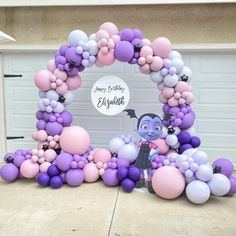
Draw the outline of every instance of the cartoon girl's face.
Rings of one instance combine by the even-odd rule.
[[[159,117],[155,117],[153,118],[149,116],[144,116],[141,120],[137,131],[140,136],[148,141],[153,141],[160,138],[160,137],[162,133],[162,129],[163,127],[161,119]]]

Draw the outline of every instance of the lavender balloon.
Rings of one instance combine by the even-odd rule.
[[[220,173],[228,177],[230,177],[232,174],[234,169],[233,167],[233,163],[229,160],[225,158],[220,158],[216,160],[215,160],[212,165],[214,170],[214,173]]]
[[[131,43],[127,41],[122,41],[118,43],[117,42],[115,49],[115,56],[119,61],[124,62],[129,62],[132,58],[134,54],[134,49]]]
[[[1,167],[0,171],[0,175],[4,181],[5,180],[7,182],[12,182],[17,179],[19,173],[19,169],[13,164],[12,163],[9,163],[5,164],[5,165]]]
[[[66,172],[66,181],[68,185],[75,187],[81,185],[84,180],[84,174],[82,170],[78,169],[72,169]]]
[[[103,181],[105,184],[106,185],[110,187],[113,187],[118,185],[119,183],[119,179],[117,177],[117,171],[116,169],[112,169],[108,168],[102,176]]]

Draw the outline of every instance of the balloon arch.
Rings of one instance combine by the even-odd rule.
[[[163,112],[171,114],[170,120],[163,121],[163,132],[160,139],[154,142],[158,147],[159,153],[152,156],[151,164],[152,186],[156,194],[163,198],[170,199],[177,198],[185,190],[189,200],[194,203],[201,204],[207,201],[212,193],[217,196],[232,195],[236,192],[236,177],[232,176],[233,170],[232,162],[225,158],[219,158],[213,164],[209,164],[207,154],[196,149],[200,144],[200,140],[195,133],[194,126],[195,115],[190,105],[194,99],[190,82],[192,74],[191,70],[184,64],[180,53],[172,49],[171,42],[166,38],[160,37],[152,41],[142,38],[142,32],[138,29],[126,28],[119,31],[116,25],[110,22],[102,23],[96,34],[92,34],[88,37],[82,30],[73,30],[68,37],[68,43],[60,46],[53,59],[48,62],[47,68],[36,73],[34,81],[39,90],[39,96],[36,129],[31,137],[38,142],[37,148],[32,150],[18,150],[13,153],[8,153],[3,157],[6,163],[0,170],[0,174],[3,180],[11,182],[19,178],[35,178],[41,186],[50,186],[54,188],[60,188],[64,183],[73,186],[78,186],[83,182],[95,182],[101,177],[105,184],[111,187],[121,185],[122,189],[131,193],[140,177],[140,171],[133,165],[138,155],[137,141],[130,135],[121,135],[111,139],[107,148],[100,148],[94,149],[90,145],[90,136],[84,128],[77,126],[72,126],[72,114],[65,109],[73,100],[72,90],[78,89],[82,83],[79,73],[85,69],[94,65],[101,67],[113,64],[116,60],[138,65],[141,73],[148,74],[160,91],[159,101],[163,104]]]

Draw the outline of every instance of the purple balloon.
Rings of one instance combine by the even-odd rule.
[[[179,146],[181,147],[178,148],[179,153],[181,154],[186,150],[194,147],[191,146],[191,144],[183,144]]]
[[[75,186],[79,186],[84,180],[84,174],[82,170],[80,169],[72,169],[66,172],[66,181],[68,185],[75,187]]]
[[[57,156],[56,163],[57,167],[61,170],[63,171],[67,171],[69,170],[71,166],[71,161],[72,163],[73,159],[72,155],[71,155],[67,153],[61,153],[61,154]]]
[[[25,157],[20,154],[17,155],[16,154],[13,162],[15,165],[15,166],[20,167],[23,162],[25,161]]]
[[[122,41],[126,41],[131,42],[134,38],[134,34],[133,30],[129,28],[124,28],[126,29],[121,30],[119,33],[120,36]]]
[[[130,167],[128,173],[129,178],[134,181],[138,181],[140,178],[141,173],[140,170],[136,167]]]
[[[118,168],[121,167],[128,167],[129,165],[129,160],[125,158],[118,158],[117,160],[117,164]]]
[[[63,129],[63,126],[57,122],[48,122],[46,126],[46,131],[49,135],[53,136],[58,135],[60,135]]]
[[[108,168],[102,176],[102,178],[105,184],[106,185],[110,187],[113,187],[118,185],[119,183],[119,179],[117,177],[117,170],[115,169]]]
[[[233,165],[231,161],[225,158],[220,158],[216,160],[215,160],[212,165],[214,170],[214,173],[220,173],[228,177],[228,178],[232,175],[233,171],[234,170]]]
[[[37,181],[39,185],[43,186],[44,187],[48,186],[50,182],[51,177],[45,172],[41,172],[36,178]]]
[[[67,111],[65,111],[61,113],[61,117],[63,121],[63,126],[70,126],[72,122],[73,118],[71,112]]]
[[[0,175],[4,181],[5,180],[7,182],[12,182],[17,179],[19,173],[19,169],[13,164],[12,163],[8,163],[4,165],[3,165],[0,170]]]
[[[60,174],[60,171],[57,166],[52,164],[53,165],[50,165],[47,171],[47,173],[50,175],[48,176],[54,177],[52,176],[56,176]]]
[[[125,62],[129,62],[133,57],[134,53],[134,49],[131,43],[127,41],[122,41],[118,43],[117,42],[115,49],[115,57],[120,61]]]
[[[69,77],[73,77],[77,75],[78,75],[79,71],[80,71],[79,68],[75,67],[73,68],[69,71],[67,71],[67,73]]]
[[[61,56],[65,56],[66,51],[69,49],[69,45],[63,44],[65,45],[61,45],[59,49],[59,52]]]
[[[183,117],[182,122],[182,124],[178,127],[182,129],[187,129],[191,127],[192,127],[193,124],[195,119],[195,115],[194,112],[189,112],[191,113],[188,113]]]
[[[190,143],[194,149],[195,148],[196,148],[200,146],[201,142],[200,138],[195,136],[194,135],[191,139]]]
[[[182,131],[177,135],[179,143],[182,144],[186,144],[190,143],[191,137],[190,133],[189,133],[186,131]]]
[[[118,167],[117,174],[117,178],[120,180],[118,181],[123,181],[124,179],[128,177],[128,168],[124,167],[120,167],[119,169]]]
[[[43,119],[43,111],[39,110],[36,112],[36,117],[39,121],[39,119]]]
[[[78,66],[81,65],[82,61],[82,59],[81,55],[77,54],[76,51],[75,47],[70,47],[65,53],[65,57],[67,61],[67,62],[72,63],[74,63],[74,66]]]
[[[52,113],[50,113],[44,112],[43,114],[43,118],[47,123],[49,120],[49,118]]]
[[[229,177],[230,183],[230,189],[228,193],[226,194],[229,196],[231,196],[235,194],[236,192],[236,177],[235,176],[231,176]]]
[[[127,178],[123,180],[121,185],[122,189],[126,192],[132,192],[135,187],[135,182],[131,180],[128,178]]]
[[[36,128],[39,130],[45,130],[47,124],[45,120],[41,119],[39,120],[38,120],[36,124]]]
[[[55,189],[56,189],[60,188],[63,184],[63,180],[62,180],[61,176],[60,176],[56,175],[58,176],[53,176],[50,180],[50,186]]]
[[[135,38],[143,39],[142,38],[142,31],[138,29],[133,29],[133,33]]]
[[[66,63],[66,58],[63,56],[59,55],[55,57],[55,63],[57,67],[60,65],[65,65]]]

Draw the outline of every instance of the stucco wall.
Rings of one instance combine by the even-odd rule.
[[[18,43],[56,43],[65,42],[69,31],[79,28],[89,33],[95,32],[101,23],[107,21],[112,21],[117,24],[120,29],[128,26],[142,29],[146,38],[153,39],[159,36],[165,36],[171,39],[172,43],[182,43],[225,42],[236,42],[236,4],[203,4],[199,5],[160,5],[138,6],[109,6],[87,7],[48,7],[4,8],[0,8],[0,30],[8,33],[16,38]]]

